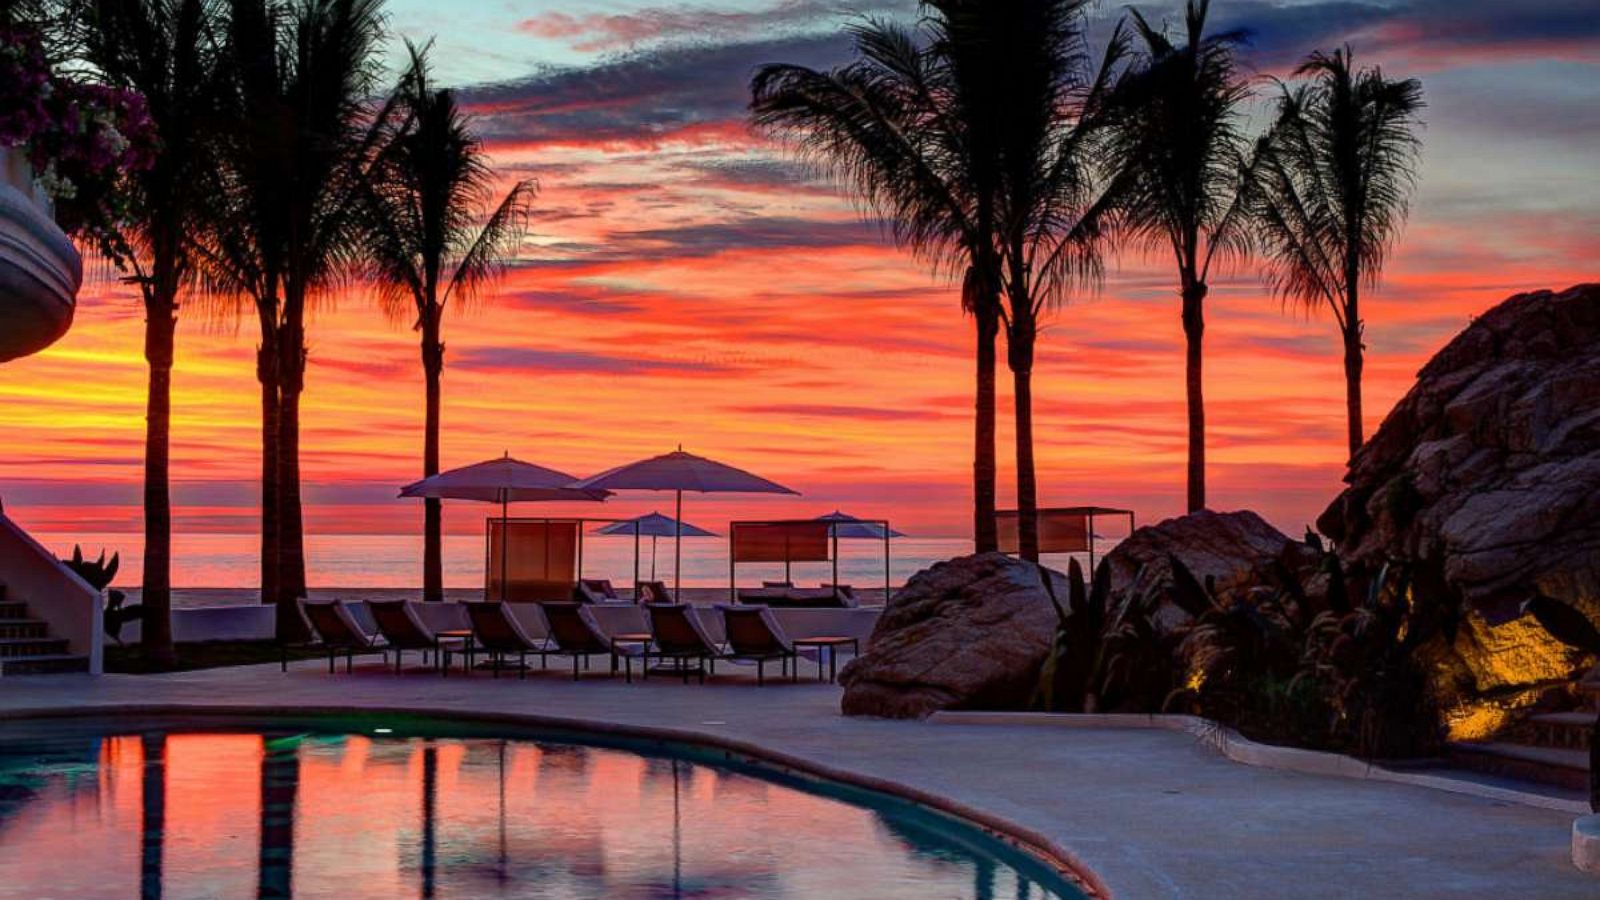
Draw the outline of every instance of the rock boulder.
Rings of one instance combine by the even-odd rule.
[[[1067,599],[1064,576],[994,552],[944,561],[914,575],[887,605],[862,656],[846,666],[839,677],[845,689],[842,705],[844,714],[920,719],[942,709],[1021,709],[1028,704],[1059,620],[1041,581],[1041,573],[1050,573],[1059,598]]]
[[[1281,560],[1296,568],[1315,564],[1315,555],[1306,549],[1304,543],[1286,536],[1252,511],[1218,512],[1204,510],[1139,528],[1104,557],[1111,570],[1112,608],[1120,608],[1134,598],[1165,597],[1172,589],[1171,557],[1177,557],[1200,581],[1214,580],[1220,592],[1230,587],[1262,583],[1267,569]],[[1161,599],[1155,621],[1158,627],[1169,630],[1186,620],[1188,616],[1171,603]]]
[[[1536,591],[1564,601],[1600,618],[1600,283],[1557,292],[1544,291],[1514,296],[1483,314],[1428,362],[1412,388],[1353,459],[1346,481],[1348,486],[1319,519],[1319,529],[1334,539],[1347,563],[1420,562],[1442,564],[1445,580],[1490,624],[1515,618],[1519,604]]]

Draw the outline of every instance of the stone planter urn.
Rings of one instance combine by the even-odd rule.
[[[82,276],[82,260],[72,243],[55,222],[48,199],[35,184],[32,169],[20,148],[0,148],[0,363],[38,352],[58,339],[69,329]]]

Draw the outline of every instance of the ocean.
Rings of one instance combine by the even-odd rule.
[[[308,582],[313,589],[414,588],[421,584],[421,535],[326,534],[307,536]],[[175,534],[172,579],[175,588],[253,590],[258,586],[258,537],[253,534]],[[142,535],[137,533],[46,533],[35,533],[35,538],[64,559],[78,543],[86,556],[97,557],[101,550],[121,553],[121,564],[113,588],[136,588],[142,579]],[[633,581],[634,542],[631,536],[584,535],[583,576],[609,579],[620,585]],[[972,542],[962,539],[895,538],[891,550],[891,581],[895,585],[934,562],[970,552]],[[683,582],[686,587],[725,587],[728,583],[728,545],[725,538],[686,538],[683,543]],[[485,538],[481,535],[446,534],[444,538],[444,581],[447,588],[481,588],[484,580]],[[883,586],[883,543],[870,540],[840,540],[840,581],[863,587]],[[824,563],[795,563],[792,574],[796,584],[818,584],[832,579],[831,567]],[[782,565],[740,564],[739,579],[744,586],[782,577]],[[672,539],[657,539],[655,577],[671,583],[673,566]],[[651,577],[650,538],[642,540],[641,578]]]
[[[308,583],[313,590],[418,589],[421,582],[421,535],[326,534],[307,537]],[[258,581],[258,539],[255,534],[175,534],[172,576],[176,606],[255,601]],[[91,558],[102,550],[121,553],[121,564],[113,588],[136,590],[142,579],[142,535],[137,533],[45,533],[33,535],[61,558],[69,557],[75,543]],[[970,540],[947,538],[896,538],[891,545],[890,580],[894,587],[932,563],[972,552]],[[725,537],[686,538],[683,543],[683,583],[686,588],[725,588],[728,584],[728,545]],[[634,543],[630,536],[584,536],[583,577],[608,578],[620,586],[633,583]],[[482,589],[486,539],[481,535],[446,534],[444,538],[444,582],[447,589]],[[872,540],[840,540],[839,581],[867,589],[881,589],[883,582],[883,543]],[[737,576],[742,587],[783,577],[781,564],[740,564]],[[794,563],[791,572],[795,584],[813,585],[832,580],[831,566],[825,563]],[[655,578],[672,583],[673,541],[657,539]],[[641,579],[651,576],[650,538],[642,540]],[[1045,559],[1047,565],[1065,569],[1065,557]],[[183,589],[206,591],[185,596]]]

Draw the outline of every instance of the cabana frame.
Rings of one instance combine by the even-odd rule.
[[[827,530],[830,554],[828,560],[805,559],[799,560],[784,559],[785,582],[791,582],[791,562],[816,562],[829,561],[832,565],[832,587],[837,595],[839,588],[839,539],[838,530],[840,525],[858,525],[877,526],[883,530],[884,596],[886,603],[891,593],[891,552],[890,543],[892,530],[887,519],[856,519],[846,522],[811,519],[780,519],[776,520],[743,520],[730,522],[728,535],[729,549],[730,602],[738,603],[737,584],[737,533],[740,527],[785,526],[824,526]]]
[[[1096,565],[1095,537],[1094,526],[1096,518],[1105,518],[1126,516],[1130,535],[1136,528],[1135,513],[1129,509],[1093,506],[1039,508],[1037,512],[1041,522],[1050,517],[1072,518],[1077,517],[1085,520],[1085,539],[1083,548],[1053,550],[1041,545],[1040,553],[1077,552],[1087,552],[1089,559],[1089,569],[1092,574]],[[1018,510],[997,510],[996,515],[997,529],[1001,535],[1000,550],[1014,556],[1018,551],[1015,545],[1019,515]]]
[[[508,565],[507,538],[510,526],[518,523],[557,524],[573,524],[576,529],[576,557],[574,563],[575,584],[583,579],[583,549],[585,532],[596,525],[607,525],[631,521],[623,517],[521,517],[491,517],[485,519],[485,574],[484,599],[489,600],[494,538],[493,532],[495,523],[501,523],[500,601],[505,603],[508,584]],[[633,529],[634,545],[634,597],[638,600],[640,590],[641,534],[636,520]],[[544,546],[547,562],[549,551],[548,532]]]

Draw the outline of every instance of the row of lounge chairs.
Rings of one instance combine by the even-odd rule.
[[[395,654],[395,671],[401,671],[404,651],[415,650],[447,675],[452,655],[464,654],[469,668],[476,656],[483,655],[495,676],[514,658],[519,677],[526,678],[528,657],[537,656],[544,668],[550,656],[571,658],[574,681],[596,656],[608,659],[612,676],[620,669],[631,683],[634,661],[639,660],[643,677],[648,677],[652,660],[688,681],[691,675],[703,683],[719,661],[755,663],[758,684],[764,684],[766,664],[778,661],[783,674],[797,681],[801,651],[766,606],[717,605],[725,625],[725,640],[714,641],[688,604],[646,602],[650,632],[605,635],[587,606],[577,602],[550,602],[534,605],[544,619],[545,637],[532,637],[506,604],[495,602],[463,603],[471,628],[459,631],[434,631],[422,619],[413,600],[367,601],[376,630],[367,632],[343,601],[300,604],[315,639],[307,646],[328,652],[329,673],[335,672],[337,657],[344,656],[347,672],[352,671],[354,656],[366,654]],[[287,672],[289,646],[284,645],[282,667]]]

